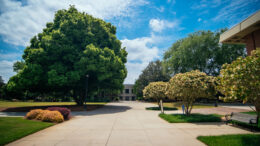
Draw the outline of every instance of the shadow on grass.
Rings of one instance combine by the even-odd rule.
[[[68,108],[72,111],[85,111],[86,109],[84,106],[72,105],[52,105],[50,106],[34,106],[18,107],[13,107],[5,108],[0,110],[2,112],[29,112],[30,110],[37,109],[45,109],[49,107],[64,107]],[[103,107],[105,105],[96,105],[92,104],[94,105],[87,105],[87,110],[88,111],[89,111]]]
[[[198,114],[192,114],[188,116],[187,115],[179,114],[159,114],[160,117],[165,120],[169,122],[170,123],[190,123],[207,122],[221,122],[221,117],[220,115],[212,114],[208,115]]]
[[[164,107],[162,108],[166,111],[178,110],[178,108],[172,107]],[[146,107],[146,110],[154,110],[159,111],[162,110],[158,107]]]

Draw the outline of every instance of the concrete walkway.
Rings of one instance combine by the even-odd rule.
[[[154,106],[154,104],[134,102],[122,102],[120,103],[110,103],[102,108],[88,112],[78,112],[76,117],[66,122],[51,127],[28,136],[9,144],[10,145],[30,146],[35,145],[46,145],[50,146],[53,145],[62,146],[66,145],[71,146],[91,145],[128,146],[152,146],[150,145],[159,146],[166,146],[170,145],[183,146],[188,146],[205,145],[195,138],[199,135],[218,135],[223,134],[246,133],[251,133],[251,132],[230,126],[228,126],[223,123],[217,123],[191,124],[187,123],[171,124],[159,118],[157,111],[146,111],[144,107]]]

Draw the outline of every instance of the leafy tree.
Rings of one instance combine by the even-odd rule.
[[[4,90],[4,86],[5,84],[3,78],[2,80],[2,76],[0,76],[0,98],[3,98]]]
[[[124,48],[121,48],[121,42],[116,37],[116,27],[100,19],[95,18],[85,13],[80,13],[73,5],[67,10],[60,10],[56,12],[53,22],[47,23],[42,33],[40,33],[32,38],[28,47],[24,50],[23,59],[25,61],[25,65],[19,73],[11,78],[8,83],[8,87],[11,92],[14,89],[38,93],[42,95],[55,92],[64,93],[64,95],[71,94],[78,105],[82,105],[86,98],[86,83],[88,78],[88,95],[91,96],[96,95],[98,91],[105,90],[118,90],[118,93],[123,87],[123,82],[127,73],[125,66],[127,53]],[[85,77],[89,74],[89,78]]]
[[[143,93],[145,99],[155,99],[157,102],[160,109],[160,100],[162,100],[166,98],[166,94],[165,94],[167,90],[168,86],[168,83],[166,82],[150,82],[152,83],[148,83],[150,84],[144,88]]]
[[[18,61],[14,63],[13,66],[13,71],[17,73],[22,70],[25,66],[25,62],[23,61]]]
[[[226,100],[231,99],[242,99],[244,103],[249,102],[247,103],[251,103],[254,105],[259,117],[260,117],[260,52],[258,49],[257,51],[253,51],[251,56],[248,56],[244,58],[240,57],[238,58],[230,64],[224,64],[221,70],[220,83],[219,87],[222,92],[226,95],[224,99]]]
[[[2,76],[0,76],[0,89],[4,84],[5,86],[4,79],[3,81]]]
[[[191,34],[187,37],[177,41],[164,53],[163,63],[165,71],[171,74],[184,73],[193,70],[199,70],[206,73],[206,74],[215,76],[219,75],[222,64],[226,63],[230,63],[234,60],[239,56],[245,56],[246,54],[245,47],[242,45],[219,44],[219,35],[227,29],[223,29],[217,32],[205,31],[198,31]]]
[[[189,72],[183,73],[179,73],[172,77],[169,82],[169,87],[166,93],[167,96],[171,99],[175,99],[180,100],[185,107],[185,111],[186,115],[190,115],[194,101],[198,98],[213,98],[216,93],[215,86],[215,77],[206,75],[206,74],[197,70],[194,70]]]
[[[163,69],[161,61],[157,60],[158,61],[150,62],[148,65],[142,72],[138,79],[135,81],[134,88],[134,93],[139,97],[143,97],[143,89],[151,82],[164,81],[164,82],[169,80],[170,78],[170,76],[163,72]]]

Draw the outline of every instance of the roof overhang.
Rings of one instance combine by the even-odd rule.
[[[220,43],[228,43],[241,44],[245,44],[245,40],[244,37],[253,32],[259,29],[260,29],[260,11],[257,12],[246,19],[240,23],[228,30],[222,34],[220,36]]]

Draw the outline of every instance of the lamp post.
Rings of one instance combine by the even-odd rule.
[[[85,82],[86,86],[85,97],[84,102],[85,102],[84,106],[85,104],[85,110],[87,110],[87,107],[86,102],[87,98],[88,86],[88,81],[89,75],[87,73],[86,78],[86,84]]]

